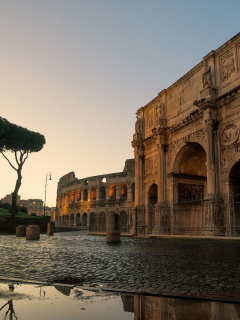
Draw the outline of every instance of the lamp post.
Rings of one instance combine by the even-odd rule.
[[[46,192],[47,184],[47,180],[52,180],[51,175],[53,174],[51,172],[47,172],[45,182],[45,193],[44,208],[44,217],[46,213]]]

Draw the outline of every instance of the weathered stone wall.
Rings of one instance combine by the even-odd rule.
[[[75,174],[72,172],[63,176],[59,181],[57,195],[57,224],[70,226],[73,225],[79,226],[77,225],[89,226],[91,232],[105,233],[106,225],[106,216],[111,212],[117,213],[121,216],[122,228],[122,232],[130,232],[132,221],[132,214],[134,203],[134,159],[130,159],[125,162],[124,170],[120,172],[96,176],[79,179],[75,178]]]
[[[172,233],[215,234],[231,234],[234,227],[240,226],[240,218],[235,208],[237,204],[224,202],[233,193],[240,193],[240,175],[238,171],[240,167],[240,142],[239,138],[240,118],[240,33],[231,39],[219,48],[205,56],[202,61],[167,89],[161,91],[152,101],[137,111],[137,117],[132,144],[135,156],[135,192],[136,206],[144,206],[144,223],[150,233],[168,232]]]

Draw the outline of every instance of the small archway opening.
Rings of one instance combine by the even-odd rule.
[[[83,201],[88,201],[88,190],[86,189],[84,189],[83,194]]]
[[[126,211],[121,211],[120,214],[120,224],[121,232],[123,232],[127,233],[128,231],[128,215]]]
[[[116,199],[116,187],[113,183],[112,185],[110,185],[108,190],[109,194],[109,199]]]
[[[89,226],[89,232],[95,232],[96,230],[95,214],[94,212],[93,212],[90,213]]]
[[[77,213],[76,218],[76,225],[79,226],[81,225],[80,217],[80,213]]]
[[[120,199],[124,200],[125,199],[127,198],[127,185],[125,184],[121,184],[119,188]]]
[[[90,200],[92,201],[96,200],[96,188],[94,187],[92,187],[90,191]]]
[[[70,216],[70,224],[71,226],[74,225],[74,216],[73,212]]]
[[[132,183],[131,190],[132,188],[132,201],[135,202],[135,183]]]
[[[103,186],[102,185],[99,189],[99,199],[101,200],[105,200],[106,198],[106,188]]]
[[[152,184],[149,190],[148,195],[149,204],[151,205],[155,205],[158,201],[158,186],[156,184]]]
[[[87,226],[87,214],[85,211],[82,216],[82,224],[83,226]]]

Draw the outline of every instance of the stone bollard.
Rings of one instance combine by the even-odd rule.
[[[121,242],[120,235],[120,217],[117,213],[111,212],[106,218],[106,241],[109,243],[117,243]]]
[[[25,237],[26,235],[26,226],[24,225],[20,225],[16,227],[16,237]]]
[[[53,221],[49,221],[47,225],[47,235],[51,236],[52,235],[54,234],[55,224]]]
[[[40,226],[36,225],[29,225],[26,229],[26,240],[39,240],[40,236]]]

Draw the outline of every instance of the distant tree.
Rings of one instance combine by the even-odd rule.
[[[10,210],[11,204],[7,202],[6,202],[4,203],[3,204],[3,208],[7,210]]]
[[[28,213],[28,210],[26,206],[20,206],[19,211],[23,213],[27,213],[26,214]]]
[[[45,137],[39,133],[31,131],[27,129],[9,122],[9,121],[1,117],[0,118],[0,151],[2,155],[8,162],[12,168],[16,171],[17,175],[17,179],[15,185],[14,191],[12,193],[12,203],[11,212],[12,228],[15,229],[15,216],[17,212],[17,197],[19,189],[21,185],[22,179],[22,169],[25,162],[28,157],[29,153],[36,152],[40,151],[45,143]],[[14,160],[10,160],[6,155],[6,152],[12,152],[14,155]]]

